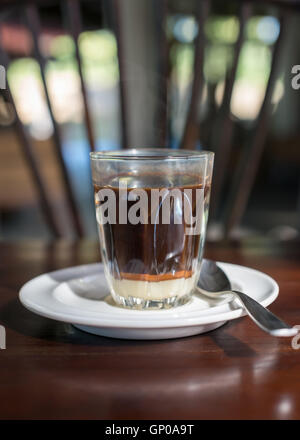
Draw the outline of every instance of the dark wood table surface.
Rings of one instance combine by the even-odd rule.
[[[24,308],[18,300],[18,291],[25,282],[39,274],[64,267],[97,261],[99,256],[97,243],[83,241],[76,243],[60,242],[48,243],[30,241],[19,244],[0,244],[0,324],[5,326],[7,335],[6,350],[0,350],[0,419],[244,419],[300,419],[300,351],[292,348],[290,338],[273,338],[262,332],[246,317],[235,320],[210,333],[181,339],[158,341],[130,341],[93,336],[75,329],[71,325],[37,316]],[[289,243],[277,244],[266,241],[253,240],[231,244],[207,244],[205,256],[221,261],[231,262],[249,266],[262,270],[276,279],[280,287],[280,295],[270,309],[292,325],[300,324],[300,243]]]

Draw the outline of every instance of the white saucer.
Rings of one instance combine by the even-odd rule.
[[[132,310],[119,307],[115,305],[109,293],[103,271],[103,265],[99,263],[73,267],[44,274],[33,279],[25,284],[20,291],[19,297],[23,305],[31,311],[40,315],[57,320],[70,323],[82,330],[98,335],[126,339],[168,339],[195,335],[216,329],[228,321],[245,315],[244,310],[236,301],[221,303],[201,295],[194,295],[189,303],[172,309],[149,311]],[[265,306],[271,304],[277,297],[279,290],[277,283],[269,276],[261,272],[242,266],[225,263],[218,263],[225,272],[233,284]]]

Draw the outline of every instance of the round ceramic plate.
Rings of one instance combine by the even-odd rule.
[[[111,298],[105,278],[102,264],[91,264],[72,267],[52,272],[38,276],[25,284],[20,291],[20,300],[24,306],[33,312],[46,317],[65,322],[72,323],[75,327],[94,334],[116,338],[133,339],[164,339],[184,337],[202,333],[218,328],[226,322],[246,314],[237,301],[223,301],[210,299],[200,294],[195,294],[187,304],[171,309],[150,311],[132,310],[123,308],[116,305]],[[265,306],[271,304],[277,297],[279,290],[277,283],[269,276],[261,272],[242,266],[225,263],[217,263],[225,271],[233,286],[251,296]]]

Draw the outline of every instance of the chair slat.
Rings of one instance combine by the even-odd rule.
[[[210,7],[210,1],[208,0],[197,1],[196,17],[198,25],[198,34],[195,41],[194,68],[194,75],[188,112],[183,135],[181,142],[181,148],[188,149],[194,149],[199,136],[198,106],[201,99],[204,85],[204,74],[203,70],[205,41],[204,28],[204,24],[208,16]]]
[[[251,14],[252,6],[248,3],[244,2],[240,7],[239,18],[239,34],[234,49],[234,53],[232,65],[230,72],[225,84],[225,88],[222,102],[218,117],[217,126],[217,144],[214,149],[216,153],[215,157],[213,185],[210,206],[210,216],[214,216],[217,208],[218,208],[221,191],[228,167],[230,155],[232,147],[233,125],[233,121],[230,115],[230,107],[232,94],[237,70],[240,53],[244,40],[245,25]]]
[[[264,98],[256,123],[252,140],[249,145],[245,148],[235,174],[229,196],[229,200],[226,212],[225,221],[225,235],[229,236],[235,226],[239,224],[245,211],[258,169],[261,157],[263,152],[269,124],[271,111],[271,100],[274,87],[278,74],[285,45],[285,42],[289,27],[289,23],[291,14],[291,10],[284,10],[282,14],[280,22],[280,33],[274,47],[270,74]]]
[[[24,157],[28,165],[34,184],[36,188],[42,212],[50,231],[56,239],[63,236],[62,229],[57,217],[49,196],[39,165],[36,158],[28,135],[19,117],[13,97],[8,82],[5,90],[1,90],[5,100],[10,103],[14,114],[14,123],[15,131],[20,143]],[[0,63],[7,69],[9,65],[9,58],[3,51],[0,47]]]
[[[53,126],[53,136],[55,149],[65,188],[69,207],[75,232],[79,237],[83,237],[83,228],[81,222],[80,217],[73,192],[67,169],[63,158],[61,137],[59,127],[54,115],[46,80],[45,69],[46,61],[40,50],[39,44],[40,24],[37,7],[33,4],[30,4],[25,7],[25,12],[29,30],[30,30],[33,42],[34,55],[39,65],[46,100],[50,116]]]
[[[169,58],[168,43],[165,29],[168,11],[167,0],[155,0],[154,4],[155,14],[155,23],[158,59],[158,72],[159,76],[158,81],[158,107],[156,117],[156,125],[158,133],[158,145],[164,147],[168,144],[167,134],[168,130],[168,89],[169,67]]]
[[[119,84],[120,100],[121,122],[121,142],[123,148],[128,148],[129,146],[128,126],[127,115],[128,103],[127,96],[127,92],[125,82],[125,70],[124,66],[125,62],[125,58],[123,45],[122,30],[122,21],[120,7],[120,0],[111,0],[112,12],[114,25],[114,29],[117,43],[118,58],[119,70]]]
[[[83,74],[82,65],[78,42],[78,38],[82,30],[82,23],[81,16],[80,5],[78,0],[67,0],[67,9],[70,27],[70,31],[74,41],[75,47],[75,55],[78,67],[79,77],[80,77],[81,89],[84,107],[84,113],[86,129],[88,139],[91,151],[95,151],[95,143],[93,130],[89,107],[86,87]]]

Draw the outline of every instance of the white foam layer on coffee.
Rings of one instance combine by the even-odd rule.
[[[171,280],[165,280],[156,282],[137,280],[120,279],[110,278],[111,285],[115,293],[125,298],[132,297],[149,300],[161,300],[175,296],[180,297],[186,295],[191,292],[195,284],[195,274],[188,278],[179,278]]]

